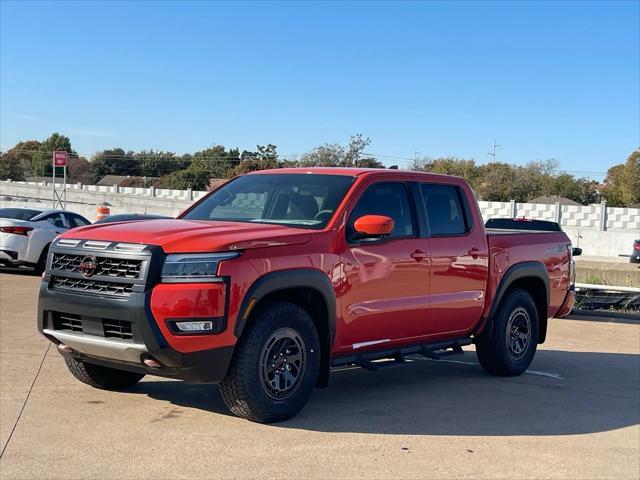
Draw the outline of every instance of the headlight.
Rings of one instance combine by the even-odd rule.
[[[162,281],[168,283],[191,282],[207,282],[216,281],[218,268],[219,263],[224,260],[235,258],[240,254],[236,252],[231,252],[227,253],[201,254],[173,254],[166,256],[162,272]]]

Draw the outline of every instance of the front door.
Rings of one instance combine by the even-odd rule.
[[[342,322],[339,343],[342,351],[357,351],[362,349],[383,348],[394,341],[417,337],[425,333],[428,319],[429,269],[428,239],[419,237],[415,213],[412,206],[408,184],[401,182],[380,182],[369,185],[360,197],[348,217],[346,232],[347,246],[343,254],[343,264],[346,286],[342,298]],[[380,240],[354,240],[353,224],[359,217],[371,214],[392,217],[396,225],[391,235]]]

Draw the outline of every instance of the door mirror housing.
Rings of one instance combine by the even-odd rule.
[[[395,222],[391,217],[380,215],[365,215],[355,220],[354,225],[354,230],[360,238],[380,238],[391,234],[395,226]]]
[[[575,246],[572,250],[572,255],[573,257],[580,256],[582,253],[582,248],[576,247]]]

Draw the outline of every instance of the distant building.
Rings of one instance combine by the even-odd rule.
[[[581,206],[582,204],[573,200],[564,197],[558,196],[541,196],[528,201],[527,203],[542,204],[554,204],[558,203],[561,205],[566,205]]]

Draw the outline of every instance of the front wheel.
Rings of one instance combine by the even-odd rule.
[[[110,390],[117,390],[127,388],[132,386],[139,382],[145,375],[141,374],[114,369],[77,360],[72,357],[65,355],[64,358],[67,367],[74,377],[82,382],[95,388]]]
[[[307,401],[317,381],[320,355],[318,334],[313,321],[307,312],[297,305],[284,302],[278,302],[268,307],[257,316],[239,342],[228,372],[220,385],[221,395],[228,408],[237,416],[261,423],[269,423],[285,420],[294,416],[301,410]]]
[[[521,289],[517,289],[510,292],[498,309],[495,316],[492,333],[489,338],[480,337],[476,343],[476,354],[481,365],[488,373],[498,376],[515,376],[523,374],[531,363],[536,352],[538,340],[538,315],[535,303],[529,293]]]

